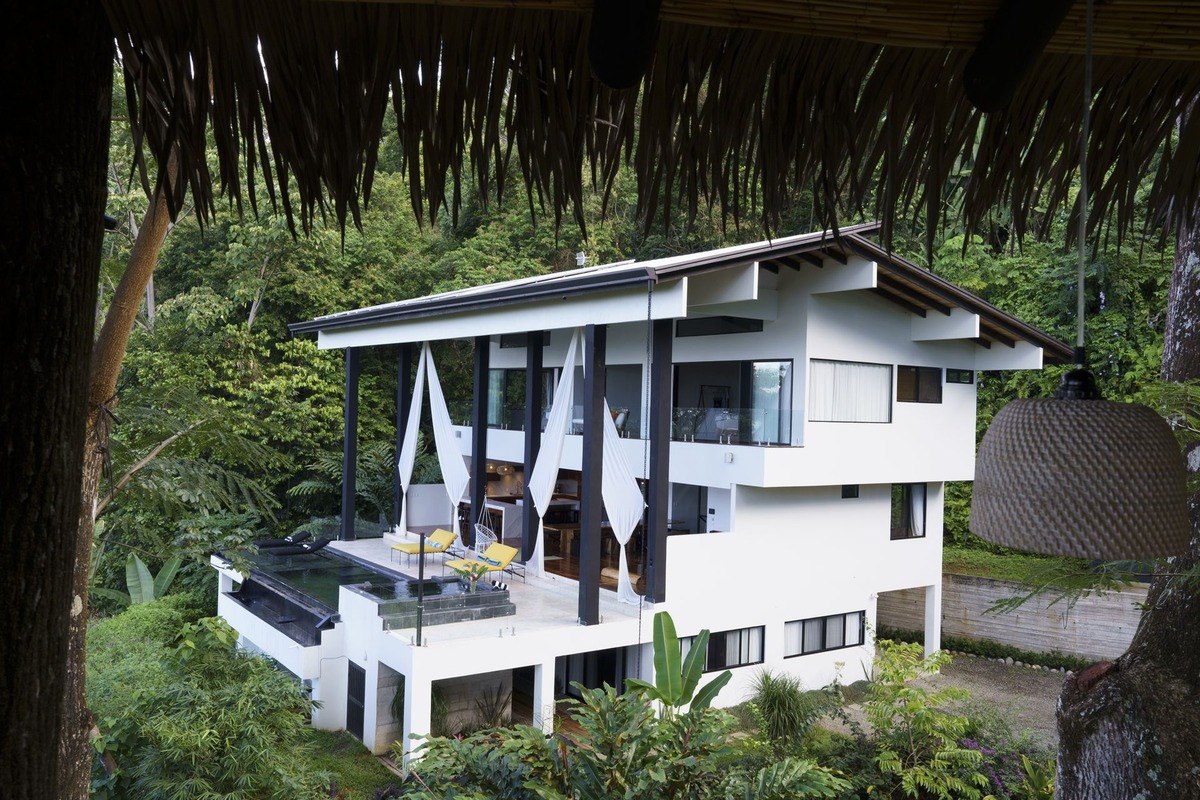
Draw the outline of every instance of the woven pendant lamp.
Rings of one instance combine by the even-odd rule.
[[[1084,368],[1084,286],[1086,259],[1087,149],[1091,87],[1092,0],[1087,4],[1087,22],[1079,202],[1076,368],[1066,375],[1053,399],[1015,400],[999,411],[979,447],[969,529],[978,536],[998,545],[1040,553],[1108,561],[1148,559],[1182,554],[1188,546],[1191,530],[1187,508],[1186,465],[1172,432],[1163,418],[1145,406],[1101,400],[1092,375]]]
[[[1015,400],[1000,410],[979,447],[969,528],[981,538],[1006,547],[1047,554],[1108,561],[1148,559],[1183,554],[1190,538],[1184,461],[1174,435],[1162,417],[1143,405],[1100,400],[1090,373],[1079,369],[1068,373],[1054,399]]]

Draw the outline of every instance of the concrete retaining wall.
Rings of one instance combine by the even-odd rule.
[[[1013,612],[998,614],[985,612],[996,602],[1019,594],[1020,586],[1015,582],[946,573],[943,582],[942,635],[989,640],[1036,652],[1058,651],[1090,659],[1112,659],[1123,653],[1132,639],[1140,618],[1139,604],[1145,601],[1146,586],[1135,586],[1124,591],[1083,598],[1070,607],[1064,600],[1051,605],[1045,597],[1034,598]],[[878,623],[883,626],[919,631],[924,629],[924,592],[918,588],[880,594],[878,598]]]

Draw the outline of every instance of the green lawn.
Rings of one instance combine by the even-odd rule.
[[[1029,576],[1043,572],[1054,563],[1068,564],[1075,563],[1079,565],[1083,563],[1067,559],[1018,553],[995,553],[981,549],[949,544],[945,544],[943,550],[943,567],[946,572],[978,576],[996,579],[1020,581]]]
[[[342,793],[339,797],[349,800],[370,800],[375,790],[391,785],[399,785],[401,779],[390,771],[359,742],[346,732],[332,732],[311,730],[314,749],[311,759],[313,768],[330,774],[333,782]]]

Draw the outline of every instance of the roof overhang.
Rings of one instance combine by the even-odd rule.
[[[1064,343],[868,239],[879,227],[871,223],[844,228],[835,235],[827,231],[641,262],[622,262],[505,282],[338,313],[291,325],[293,334],[317,333],[321,349],[371,346],[572,328],[584,322],[607,325],[728,313],[773,320],[772,292],[760,290],[759,271],[821,271],[810,289],[813,293],[869,291],[912,313],[913,341],[969,340],[983,349],[976,358],[980,369],[1037,368],[1046,363],[1066,363],[1072,350]]]

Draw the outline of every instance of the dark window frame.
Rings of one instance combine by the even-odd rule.
[[[975,374],[973,370],[968,369],[946,368],[945,373],[945,383],[949,384],[964,385],[973,385],[975,382]]]
[[[866,614],[865,609],[853,611],[787,621],[785,627],[790,624],[799,624],[801,628],[800,652],[792,653],[786,653],[786,635],[784,658],[793,658],[866,645]],[[821,641],[822,645],[819,649],[805,650],[803,634],[806,623],[811,622],[821,620]],[[843,645],[831,647],[824,646],[828,636],[828,621],[840,617],[843,621]],[[846,618],[852,614],[859,614],[858,642],[851,644],[845,644]]]
[[[896,401],[907,403],[938,404],[943,403],[943,371],[941,367],[933,367],[909,365],[896,365]],[[913,386],[915,394],[910,398],[901,396],[901,376],[911,370],[914,376]],[[936,399],[922,399],[933,383],[936,373]]]
[[[730,669],[759,665],[765,663],[766,640],[765,625],[759,625],[721,631],[710,632],[707,651],[706,650],[703,672],[707,673]],[[728,652],[725,646],[726,636],[731,633],[739,633],[738,653],[740,653],[742,637],[754,630],[760,630],[760,653],[757,661],[748,661],[744,663],[728,664]],[[720,652],[726,655],[725,664],[716,666],[712,664],[713,657]],[[689,648],[694,645],[696,636],[680,637],[680,643],[688,642]]]
[[[857,499],[860,495],[860,484],[846,484],[841,486],[841,499]]]
[[[889,533],[891,541],[916,540],[921,540],[927,537],[927,531],[929,492],[927,483],[901,483],[892,485],[891,496],[891,503],[892,507],[889,519]],[[912,531],[911,504],[911,491],[914,486],[921,486],[923,491],[921,530],[921,535],[904,534],[898,535],[896,531]],[[901,488],[901,524],[899,528],[894,525],[896,496],[895,491],[897,487]]]

